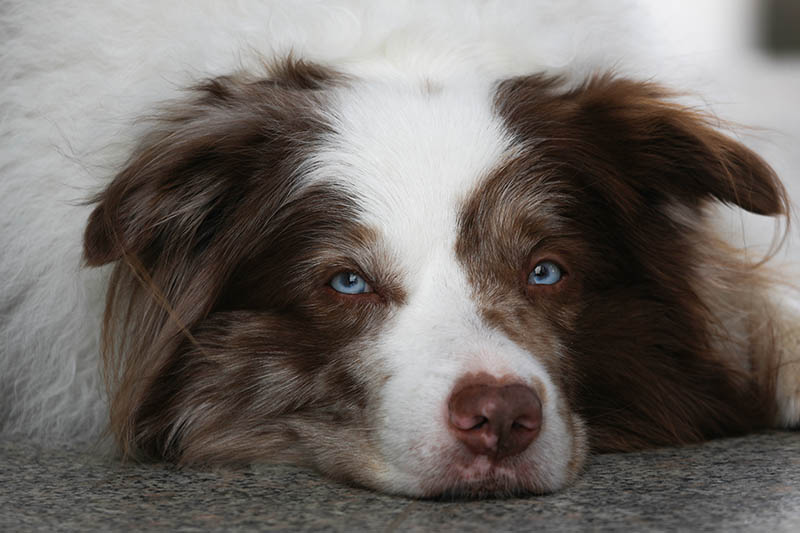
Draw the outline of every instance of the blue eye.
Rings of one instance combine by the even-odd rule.
[[[557,264],[551,261],[543,261],[535,265],[528,277],[528,283],[534,285],[553,285],[562,279],[562,270]]]
[[[372,289],[366,281],[361,276],[350,271],[346,271],[336,274],[329,283],[330,287],[339,293],[352,295],[368,293],[372,292]]]

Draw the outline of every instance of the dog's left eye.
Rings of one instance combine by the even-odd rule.
[[[528,283],[532,285],[552,285],[558,282],[562,279],[562,269],[555,263],[551,261],[543,261],[535,265],[528,277]]]
[[[344,294],[351,295],[371,293],[372,289],[363,277],[351,271],[345,271],[337,274],[330,280],[329,284],[331,288],[337,292]]]

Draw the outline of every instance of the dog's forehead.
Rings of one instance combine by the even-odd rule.
[[[491,84],[467,83],[459,85],[439,86],[428,83],[384,83],[361,81],[335,90],[330,99],[330,107],[324,111],[331,128],[314,158],[310,180],[331,183],[351,191],[364,224],[377,229],[389,247],[407,264],[423,261],[433,252],[452,251],[458,236],[458,219],[461,209],[487,176],[506,158],[513,143],[503,123],[493,108],[494,89]]]

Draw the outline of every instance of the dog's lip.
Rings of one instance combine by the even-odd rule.
[[[431,498],[452,497],[478,498],[530,493],[545,493],[547,489],[539,486],[533,465],[526,465],[524,461],[512,458],[496,461],[485,455],[474,455],[469,458],[464,457],[450,463],[443,472],[436,476],[436,480],[427,487],[426,496]]]
[[[510,474],[515,474],[519,469],[522,463],[518,458],[512,457],[499,459],[486,455],[472,455],[471,459],[453,462],[452,467],[453,471],[459,474],[466,479],[490,476],[497,473]]]
[[[498,459],[485,455],[472,455],[467,458],[452,462],[449,468],[450,474],[462,482],[473,483],[494,482],[500,477],[509,481],[516,480],[521,483],[529,471],[524,462],[515,457]]]
[[[496,461],[487,455],[475,455],[472,461],[467,464],[454,463],[455,471],[459,473],[462,478],[467,479],[471,479],[483,477],[489,475],[494,471],[503,471],[507,470]]]

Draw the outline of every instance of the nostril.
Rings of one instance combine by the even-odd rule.
[[[488,419],[483,416],[478,416],[462,415],[452,409],[450,411],[450,425],[457,429],[466,431],[477,430],[484,426],[488,423]]]
[[[488,423],[488,419],[484,417],[478,417],[478,419],[476,423],[470,428],[468,429],[473,430],[479,429],[484,426]]]
[[[542,423],[541,402],[533,389],[521,384],[506,385],[484,384],[473,384],[456,389],[449,401],[449,420],[451,429],[462,443],[475,454],[501,458],[518,454],[525,450],[537,437]]]
[[[529,414],[520,416],[513,421],[512,426],[513,429],[530,430],[537,430],[541,424],[541,412],[539,407],[539,411],[535,415]]]

